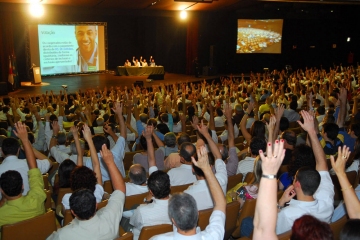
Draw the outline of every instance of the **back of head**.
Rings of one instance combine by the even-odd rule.
[[[70,145],[71,154],[76,155],[78,154],[76,149],[76,145],[74,140],[73,140]],[[85,150],[83,149],[85,149],[85,143],[82,139],[78,140],[80,141],[80,145],[81,149]]]
[[[72,193],[69,200],[70,204],[70,208],[77,216],[80,220],[87,220],[94,216],[96,211],[96,199],[94,195],[93,191],[86,189],[78,189],[78,190]]]
[[[100,117],[99,116],[96,120],[98,126],[103,126],[104,124],[104,118]]]
[[[283,117],[281,117],[279,127],[280,131],[284,131],[288,129],[290,125],[290,123],[288,119],[289,118]]]
[[[318,171],[310,167],[301,167],[297,172],[295,179],[297,181],[301,184],[301,188],[305,196],[310,196],[314,195],[320,184],[321,177]]]
[[[218,146],[220,153],[222,157],[223,158],[221,159],[225,161],[229,156],[228,150],[226,146],[227,145],[222,144],[218,144]]]
[[[217,116],[221,116],[220,117],[224,115],[222,109],[220,108],[216,108],[216,112]]]
[[[340,240],[356,240],[360,239],[360,227],[359,229],[360,223],[360,219],[349,219],[345,225],[344,226],[340,233]]]
[[[292,101],[289,106],[290,108],[291,109],[295,111],[296,111],[296,110],[298,106],[298,105],[297,101]]]
[[[157,120],[154,118],[150,118],[147,123],[147,125],[152,125],[155,129],[157,126]]]
[[[261,121],[254,121],[250,129],[250,133],[252,137],[259,137],[265,139],[265,123],[264,123]]]
[[[179,152],[180,157],[182,157],[186,162],[190,163],[192,162],[191,157],[196,153],[196,149],[194,145],[193,144],[189,142],[184,142],[186,143],[181,144],[180,149],[180,154]]]
[[[176,146],[176,136],[173,132],[169,132],[165,134],[164,138],[164,142],[167,147],[172,147],[172,148]]]
[[[159,170],[160,171],[156,171],[151,174],[148,179],[148,187],[151,191],[156,199],[160,199],[168,197],[170,193],[170,181],[169,176],[168,174],[164,172]]]
[[[353,130],[356,137],[360,137],[360,123],[354,123],[356,124],[351,124],[350,128],[352,132]]]
[[[0,187],[5,194],[10,197],[15,197],[21,194],[22,193],[23,185],[23,180],[19,172],[14,170],[9,170],[0,175]]]
[[[75,167],[73,171],[71,173],[70,181],[71,185],[71,189],[74,191],[79,189],[84,188],[91,190],[93,193],[95,190],[95,186],[97,182],[97,179],[95,174],[92,170],[87,167],[83,166],[79,167]]]
[[[303,216],[299,218],[293,223],[292,230],[291,240],[304,240],[302,239],[311,240],[333,240],[334,238],[333,233],[331,229],[329,224],[325,222],[323,222],[310,215],[303,215]]]
[[[144,113],[140,114],[140,116],[139,117],[141,122],[146,124],[148,120],[148,115],[146,114],[142,114]]]
[[[144,151],[147,151],[147,142],[146,138],[142,135],[141,134],[139,141],[140,145]]]
[[[59,188],[69,188],[70,186],[70,177],[72,172],[76,166],[76,165],[72,160],[68,159],[65,159],[60,165],[58,170],[59,182]]]
[[[168,115],[165,113],[161,114],[160,118],[161,116],[161,120],[163,123],[167,123],[168,121]]]
[[[4,138],[2,145],[2,150],[4,154],[4,156],[13,155],[17,155],[20,147],[20,145],[17,139],[10,137],[5,139]]]
[[[132,183],[137,184],[135,185],[140,185],[144,184],[147,180],[146,171],[144,167],[142,165],[138,164],[135,164],[131,166],[129,170],[129,177]]]
[[[317,111],[319,115],[324,115],[325,113],[325,106],[320,106],[315,110]]]
[[[293,149],[292,156],[289,166],[289,175],[294,177],[299,168],[307,166],[312,168],[315,169],[316,163],[314,154],[311,147],[308,146],[304,144],[301,144],[297,146]]]
[[[65,145],[67,137],[66,139],[66,132],[60,131],[57,136],[57,141],[59,145]]]
[[[157,130],[163,134],[165,134],[171,131],[169,130],[168,126],[164,123],[159,123],[161,124],[157,124]]]
[[[281,136],[282,139],[286,140],[287,144],[288,144],[295,147],[296,145],[297,138],[295,133],[294,132],[290,130],[287,130],[283,132]]]
[[[234,107],[235,111],[237,112],[241,112],[242,111],[242,107],[241,104],[236,104]]]
[[[180,133],[182,134],[178,137],[177,142],[178,146],[181,146],[182,143],[187,142],[191,142],[191,139],[189,135],[185,133]]]
[[[176,227],[181,230],[186,232],[196,228],[198,220],[198,211],[196,202],[194,198],[190,195],[186,193],[176,193],[170,198],[168,208],[169,218],[174,220]]]
[[[325,123],[323,126],[324,131],[327,135],[327,137],[331,140],[335,140],[337,137],[339,130],[339,126],[335,123]]]
[[[110,149],[110,144],[109,139],[104,136],[100,135],[96,135],[92,137],[93,142],[96,150],[99,153],[102,148],[103,144],[106,144],[107,148]]]
[[[257,156],[259,155],[259,150],[262,150],[264,153],[266,150],[266,141],[262,138],[258,137],[254,137],[251,139],[250,146],[251,154]]]

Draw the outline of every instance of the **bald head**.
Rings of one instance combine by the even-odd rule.
[[[146,176],[146,171],[144,167],[142,165],[138,164],[134,164],[130,167],[129,172],[129,177],[131,182],[137,185],[142,185],[146,184],[147,179]]]

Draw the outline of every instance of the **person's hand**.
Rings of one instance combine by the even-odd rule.
[[[142,133],[143,136],[148,140],[150,139],[151,141],[152,137],[152,136],[154,128],[152,125],[150,125],[146,126],[146,127]]]
[[[279,104],[279,106],[274,110],[275,112],[275,116],[277,120],[280,120],[283,114],[285,109],[284,110],[284,106],[283,104]]]
[[[74,125],[70,128],[70,132],[73,134],[74,138],[74,139],[78,139],[79,138],[78,131],[77,127]]]
[[[255,106],[255,103],[254,102],[250,102],[248,105],[248,106],[247,110],[246,110],[249,115],[254,108]]]
[[[110,126],[107,124],[103,126],[103,131],[108,134],[111,135],[112,135],[113,132],[111,126]]]
[[[88,142],[91,141],[92,137],[91,131],[87,124],[84,124],[82,132],[85,140]]]
[[[232,116],[232,109],[230,104],[228,102],[226,105],[225,103],[224,110],[224,114],[226,118],[226,119],[230,119]]]
[[[194,157],[191,157],[192,159],[193,164],[197,167],[203,170],[205,169],[209,169],[211,168],[209,162],[208,158],[208,154],[205,146],[200,146],[202,147],[197,148],[197,154],[198,160],[196,161]]]
[[[102,147],[101,151],[100,149],[100,154],[103,160],[106,164],[113,162],[114,162],[114,158],[112,152],[107,148],[106,144],[103,144]]]
[[[345,165],[349,157],[351,152],[350,153],[349,148],[344,145],[343,148],[339,147],[338,148],[338,154],[336,162],[333,155],[330,156],[330,160],[332,167],[336,174],[337,175],[345,174]]]
[[[266,151],[267,155],[266,158],[262,150],[259,150],[259,154],[261,158],[262,162],[262,166],[263,174],[266,175],[276,175],[281,164],[284,158],[285,154],[284,144],[284,140],[280,141],[276,140],[274,145],[274,149],[272,149],[272,143],[268,143]]]
[[[315,130],[314,123],[314,118],[309,112],[302,110],[300,113],[304,120],[304,123],[301,123],[301,121],[297,121],[300,126],[306,131],[309,133],[310,132]]]
[[[22,141],[24,141],[28,140],[28,133],[26,129],[26,125],[24,124],[20,121],[16,123],[15,124],[15,128],[17,128],[13,130],[14,134]]]
[[[117,102],[115,102],[114,105],[115,106],[111,109],[118,115],[122,115],[123,105],[123,103]]]
[[[266,126],[269,132],[273,132],[274,128],[275,128],[276,118],[274,115],[271,115],[269,121],[269,123],[266,122]]]
[[[53,134],[56,135],[57,135],[60,130],[60,127],[57,121],[53,121],[52,124]]]
[[[296,196],[296,191],[295,193],[294,186],[292,185],[290,185],[284,192],[282,196],[279,200],[279,205],[283,207],[285,203],[289,202],[292,199]]]
[[[197,130],[197,127],[199,123],[199,121],[198,117],[194,115],[191,122],[192,127],[196,130]]]
[[[208,130],[208,126],[203,123],[203,120],[202,120],[200,125],[197,125],[197,128],[200,133],[206,138],[208,136],[210,136]]]

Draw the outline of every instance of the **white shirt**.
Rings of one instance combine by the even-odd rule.
[[[278,214],[276,229],[276,234],[280,234],[285,232],[291,230],[292,227],[295,220],[304,215],[307,214],[311,215],[322,221],[329,223],[334,210],[333,206],[334,198],[334,187],[328,171],[320,171],[319,173],[321,177],[320,185],[314,195],[314,201],[309,202],[301,201],[293,199],[289,202],[289,206],[282,209]]]
[[[65,159],[69,159],[70,156],[69,155],[71,151],[70,152],[70,147],[66,147],[63,145],[57,145],[59,146],[54,146],[50,149],[50,153],[52,157],[54,157],[57,162],[61,164]],[[74,162],[77,163],[77,160]]]
[[[190,194],[196,201],[198,210],[202,210],[210,208],[213,208],[214,204],[213,205],[213,200],[211,196],[209,188],[206,180],[197,180],[196,182],[183,192]],[[223,191],[225,196],[227,189],[227,184],[228,180],[226,166],[223,160],[218,158],[215,162],[215,167],[216,171],[215,176],[219,183]]]
[[[196,235],[190,236],[185,236],[177,232],[177,229],[174,225],[174,231],[172,232],[154,236],[150,240],[185,240],[218,240],[223,239],[225,232],[225,220],[226,218],[224,213],[220,211],[217,210],[212,213],[210,217],[209,224],[204,231],[201,231],[199,227],[196,228]]]
[[[125,194],[119,190],[115,190],[111,195],[107,205],[96,212],[95,216],[88,220],[79,220],[75,218],[70,224],[61,228],[48,237],[47,240],[67,240],[69,239],[86,240],[94,239],[101,240],[115,239],[119,237],[119,223],[121,219],[124,204],[125,200]]]
[[[26,159],[18,159],[18,157],[14,155],[10,155],[5,158],[0,166],[0,175],[9,170],[14,170],[19,172],[23,180],[24,189],[23,191],[23,195],[25,195],[28,193],[29,189],[28,173],[29,169]],[[43,160],[36,159],[37,167],[38,168],[39,168],[41,173],[44,174],[50,169],[50,163],[47,159]],[[0,192],[0,196],[1,198],[1,194]]]
[[[104,190],[102,186],[98,184],[96,184],[95,187],[94,195],[96,199],[96,202],[99,203],[102,201],[102,198],[104,194]],[[63,196],[62,203],[65,209],[70,209],[70,198],[72,194],[73,193],[68,193]]]
[[[176,133],[182,132],[182,124],[180,120],[179,122],[175,124],[174,122],[173,127],[173,132]]]
[[[141,186],[143,185],[137,185],[133,183],[129,182],[125,182],[126,188],[126,196],[137,195],[137,194],[141,194],[149,191],[147,185]]]
[[[247,173],[249,172],[253,172],[254,166],[254,164],[255,158],[250,157],[246,157],[246,158],[240,161],[239,162],[236,174],[242,173],[243,175],[243,182],[245,178]]]
[[[133,227],[134,225],[133,232],[134,235],[133,240],[138,240],[141,230],[145,226],[152,226],[162,224],[173,224],[169,218],[168,213],[168,200],[153,199],[153,202],[148,204],[142,204],[135,210],[134,214],[130,219],[130,223]]]
[[[123,160],[125,152],[125,139],[121,136],[120,136],[117,141],[115,145],[111,150],[112,153],[114,157],[114,161],[116,165],[123,177],[125,177],[126,176],[124,167],[123,162]],[[103,182],[109,180],[110,180],[110,177],[107,167],[102,158],[100,154],[98,152],[98,156],[100,164],[100,168],[102,176],[102,180]],[[88,160],[83,164],[93,170],[92,162]]]
[[[215,128],[216,127],[223,127],[224,125],[225,120],[224,116],[218,116],[214,117]],[[209,123],[210,120],[210,114],[207,112],[205,112],[204,117]]]
[[[180,167],[174,168],[168,171],[167,174],[169,175],[170,181],[171,186],[175,186],[188,184],[193,183],[196,181],[196,177],[194,173],[192,171],[192,165],[190,165],[182,164]]]

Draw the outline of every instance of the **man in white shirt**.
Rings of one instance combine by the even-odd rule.
[[[242,173],[243,175],[243,181],[245,178],[247,173],[249,172],[253,172],[255,158],[259,156],[259,150],[262,150],[264,153],[266,150],[266,143],[264,139],[257,137],[253,137],[251,140],[248,151],[250,152],[251,156],[249,157],[247,157],[239,162],[236,175],[237,174]]]
[[[276,234],[280,234],[291,229],[294,221],[305,214],[310,214],[322,221],[329,222],[334,210],[333,206],[334,198],[334,187],[329,174],[324,151],[323,150],[318,139],[314,126],[314,118],[307,111],[302,111],[301,114],[304,120],[304,123],[299,123],[301,126],[308,134],[315,157],[316,161],[316,170],[309,167],[304,167],[299,169],[294,178],[293,184],[287,188],[278,203],[278,207],[280,210],[278,214],[276,229]],[[285,202],[289,202],[289,206],[285,207]],[[294,196],[297,196],[297,200],[293,200]]]
[[[134,164],[130,167],[129,172],[129,174],[130,182],[126,182],[126,196],[128,196],[140,194],[147,192],[148,192],[147,181],[146,171],[144,167],[139,164]]]
[[[214,201],[215,205],[209,221],[209,224],[204,231],[200,231],[200,228],[197,228],[198,216],[198,210],[196,206],[196,202],[194,198],[186,193],[174,194],[169,202],[169,216],[174,226],[174,231],[169,233],[158,235],[151,238],[151,240],[186,239],[190,238],[193,239],[197,239],[216,240],[224,238],[225,230],[224,232],[225,223],[226,201],[221,188],[217,180],[212,171],[210,164],[209,164],[207,151],[205,147],[201,147],[197,152],[198,162],[192,157],[194,165],[202,170],[207,180],[211,195]]]
[[[140,67],[140,62],[139,62],[137,58],[136,60],[134,56],[133,58],[133,62],[135,67]]]
[[[191,157],[195,155],[196,153],[196,149],[195,147],[192,143],[188,142],[184,142],[180,147],[180,162],[183,163],[179,166],[181,167],[172,168],[167,174],[169,175],[170,179],[171,186],[175,186],[188,184],[192,183],[196,181],[196,177],[192,171],[192,166]]]
[[[115,239],[119,237],[119,224],[122,214],[125,198],[125,183],[114,161],[113,154],[103,145],[101,153],[101,157],[105,163],[110,174],[113,186],[115,191],[112,193],[107,205],[103,208],[96,212],[96,199],[93,192],[87,189],[81,189],[74,192],[70,198],[70,209],[75,218],[71,223],[55,232],[46,239],[50,240],[73,239]]]

